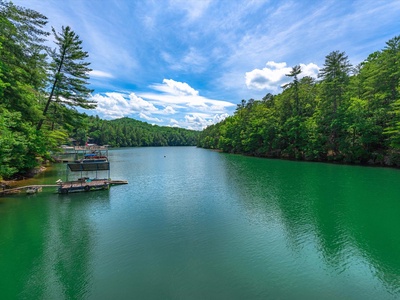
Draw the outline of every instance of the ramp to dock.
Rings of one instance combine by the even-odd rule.
[[[110,180],[104,179],[106,180],[98,180],[90,182],[82,183],[84,182],[64,182],[59,184],[45,185],[30,185],[13,188],[0,190],[0,196],[5,195],[20,193],[21,191],[31,189],[35,189],[51,187],[72,187],[73,185],[77,185],[81,186],[84,185],[91,185],[95,186],[101,182],[104,184],[111,185],[117,185],[128,184],[128,181],[124,180]]]
[[[6,189],[0,190],[0,195],[12,194],[21,192],[23,190],[38,188],[54,187],[58,187],[60,185],[55,184],[53,185],[30,185],[24,186],[8,189]]]

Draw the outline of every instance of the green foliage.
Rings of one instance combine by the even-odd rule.
[[[39,13],[31,10],[16,6],[11,3],[0,1],[0,94],[2,98],[1,102],[8,110],[20,112],[24,121],[36,122],[40,115],[40,109],[37,102],[37,94],[41,92],[45,85],[46,77],[46,69],[42,66],[46,66],[46,48],[43,44],[45,38],[48,34],[42,28],[47,24],[47,18]]]
[[[43,145],[36,133],[35,129],[27,123],[22,121],[20,112],[10,112],[5,108],[0,106],[0,177],[7,178],[18,172],[23,173],[38,165],[36,158],[38,156],[44,156],[45,152],[41,146]]]
[[[109,145],[113,147],[127,147],[150,146],[191,146],[196,145],[199,133],[198,131],[188,130],[180,128],[164,127],[153,125],[129,118],[123,118],[111,121],[103,120],[97,117],[90,116],[85,118],[85,122],[87,125],[87,132],[81,129],[77,130],[73,136],[78,143],[82,145],[89,141],[101,145]]]
[[[92,70],[89,67],[90,63],[85,61],[88,57],[88,53],[82,50],[81,46],[82,42],[77,34],[71,30],[70,26],[62,27],[61,33],[57,33],[53,27],[52,30],[57,48],[51,51],[50,54],[52,61],[50,65],[51,79],[51,86],[49,95],[45,106],[43,110],[43,116],[47,116],[51,103],[54,103],[53,108],[53,118],[63,117],[64,106],[69,106],[73,108],[78,107],[89,109],[95,108],[97,104],[93,101],[88,99],[92,91],[87,86],[89,77],[88,73]],[[37,125],[37,130],[41,129],[43,122],[42,118]]]
[[[310,77],[298,78],[302,68],[295,66],[287,76],[294,81],[284,86],[283,92],[275,96],[268,94],[261,100],[242,100],[234,115],[217,124],[206,128],[199,136],[198,146],[208,148],[219,149],[226,152],[239,153],[250,155],[321,161],[335,161],[351,163],[368,163],[392,165],[400,165],[400,97],[400,36],[387,41],[385,48],[370,55],[366,60],[356,67],[352,68],[344,52],[335,51],[328,54],[319,75],[320,81],[316,82]]]
[[[46,82],[46,48],[43,43],[48,33],[41,29],[47,24],[47,18],[39,13],[31,10],[16,6],[9,2],[0,1],[0,96],[1,100],[0,115],[0,178],[8,178],[17,173],[24,173],[37,165],[36,157],[45,155],[42,142],[34,129],[33,124],[39,120],[41,110],[39,96],[43,92]]]

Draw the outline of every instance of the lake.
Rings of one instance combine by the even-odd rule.
[[[158,148],[131,148],[110,150],[111,178],[129,180],[129,185],[113,186],[110,190],[62,195],[55,194],[55,188],[47,188],[38,194],[28,196],[24,194],[0,199],[0,299],[278,299],[400,299],[400,170],[264,159],[225,154],[193,147],[162,147]],[[60,164],[31,182],[53,184],[58,178],[65,179],[66,167]]]

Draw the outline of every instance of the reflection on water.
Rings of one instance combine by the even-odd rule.
[[[30,196],[13,197],[5,202],[5,207],[0,212],[0,244],[1,252],[0,257],[1,283],[2,289],[0,293],[2,299],[13,299],[17,296],[22,299],[83,299],[90,289],[93,255],[93,245],[95,241],[96,228],[90,217],[107,210],[109,206],[109,198],[108,191],[103,191],[99,193],[64,196],[59,195],[47,190],[42,193]]]
[[[50,191],[31,196],[14,196],[0,201],[0,297],[6,299],[22,298],[37,299],[100,299],[121,298],[158,299],[169,298],[192,299],[394,299],[400,296],[400,219],[398,170],[344,166],[261,159],[230,155],[190,147],[124,149],[110,151],[112,178],[129,180],[129,185],[113,187],[108,191],[63,195],[58,195]],[[64,167],[60,166],[37,182],[51,183],[65,175]]]
[[[289,247],[295,252],[302,252],[314,243],[318,254],[324,259],[326,271],[335,274],[348,273],[345,275],[350,281],[352,276],[378,278],[390,294],[399,296],[400,288],[400,221],[400,207],[398,199],[400,189],[396,181],[399,175],[399,170],[382,169],[283,161],[263,160],[226,155],[225,159],[228,163],[228,168],[237,191],[243,195],[244,204],[251,220],[260,220],[259,214],[269,217],[265,222],[269,222],[272,213],[284,228]]]

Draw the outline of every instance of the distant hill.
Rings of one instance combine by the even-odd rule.
[[[89,128],[87,134],[90,138],[90,141],[97,144],[103,145],[107,144],[113,147],[127,147],[150,146],[195,146],[197,143],[199,132],[197,131],[173,127],[168,127],[153,125],[127,117],[113,120],[103,120],[97,117],[88,117]]]

